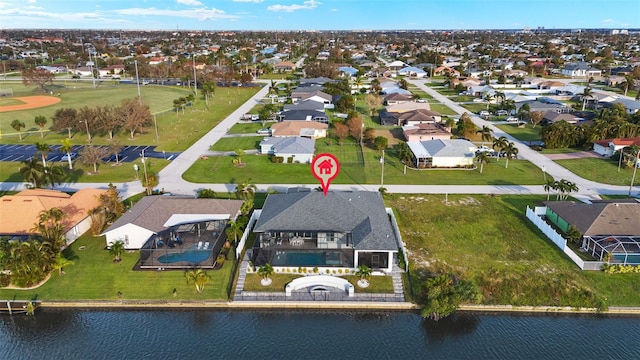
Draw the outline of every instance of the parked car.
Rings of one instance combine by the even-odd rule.
[[[519,118],[514,116],[510,116],[506,118],[506,121],[509,122],[518,122],[519,120]]]
[[[484,110],[482,111],[480,111],[479,114],[481,117],[485,117],[490,116],[490,113],[488,111]]]
[[[483,145],[481,146],[476,147],[475,153],[478,154],[483,152],[487,152],[490,155],[494,153],[494,151],[493,149]]]
[[[427,99],[419,98],[421,99],[417,99],[416,102],[421,103],[426,103],[428,102]]]
[[[77,159],[78,154],[74,152],[70,152],[72,153],[65,154],[61,157],[61,161],[65,161],[74,160],[76,157]]]
[[[496,116],[504,116],[508,115],[508,112],[505,110],[497,110],[495,113]]]
[[[266,128],[262,128],[257,131],[257,134],[269,135],[271,134],[271,130]]]
[[[484,99],[480,98],[475,98],[471,101],[479,103],[480,102],[484,102]]]
[[[105,162],[116,162],[116,160],[121,161],[122,161],[123,157],[121,153],[117,153],[119,154],[112,154],[108,157],[103,159]],[[117,155],[117,160],[116,158]]]

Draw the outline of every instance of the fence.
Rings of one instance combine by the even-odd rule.
[[[390,218],[394,232],[398,241],[399,247],[402,252],[405,264],[404,271],[408,271],[408,261],[407,250],[401,236],[394,213],[393,212],[392,208],[386,208],[386,211]]]
[[[250,234],[255,223],[259,218],[261,214],[261,210],[256,208],[253,212],[251,217],[239,242],[236,248],[236,260],[240,259],[242,253],[249,235]]]
[[[539,229],[578,266],[582,270],[592,270],[599,271],[604,263],[597,261],[585,261],[570,248],[566,245],[568,241],[559,234],[548,224],[544,220],[540,215],[544,214],[543,208],[536,208],[535,211],[527,207],[526,212],[526,217]]]

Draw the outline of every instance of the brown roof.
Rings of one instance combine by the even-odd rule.
[[[431,110],[421,109],[416,109],[414,110],[407,111],[398,115],[399,120],[404,121],[435,121],[435,117],[442,116],[439,113]]]
[[[104,232],[108,232],[131,223],[154,232],[159,232],[166,229],[164,225],[173,215],[180,214],[229,214],[233,220],[239,213],[243,201],[239,200],[203,199],[188,197],[164,196],[147,196],[138,201],[128,212],[124,214],[109,227]]]
[[[99,196],[107,191],[103,190],[87,188],[88,189],[82,189],[72,195],[67,194],[56,190],[38,189],[25,190],[17,194],[4,196],[0,200],[0,234],[25,235],[32,234],[32,230],[38,221],[38,217],[41,211],[53,208],[58,208],[66,214],[63,224],[65,232],[85,219],[88,215],[89,210],[99,205]]]
[[[414,97],[405,94],[397,93],[392,93],[383,97],[384,102],[385,101],[412,101]]]
[[[640,147],[640,137],[636,137],[634,138],[618,138],[606,139],[594,142],[595,143],[605,147],[608,147],[610,143],[612,143],[616,146],[631,146],[635,144],[635,145]]]
[[[425,110],[430,110],[430,104],[428,103],[409,102],[405,102],[387,106],[386,110],[389,112],[403,113],[406,112],[420,109]],[[435,116],[441,116],[439,114]]]
[[[422,123],[420,124],[403,127],[403,131],[405,136],[412,135],[446,135],[450,136],[452,134],[445,129],[445,128],[438,124],[430,123]]]
[[[328,129],[328,124],[312,121],[285,121],[280,122],[276,123],[271,126],[271,129],[274,136],[300,136],[302,129],[315,129],[324,130]]]
[[[586,204],[577,203],[569,201],[562,201],[552,202],[545,202],[546,205],[568,223],[577,227],[580,232],[585,236],[608,235],[623,235],[640,236],[640,203],[618,202]]]

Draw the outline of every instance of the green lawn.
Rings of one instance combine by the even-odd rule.
[[[582,159],[556,160],[558,164],[566,168],[577,175],[586,179],[602,183],[615,185],[630,186],[633,174],[633,168],[622,168],[618,172],[618,162],[605,158],[584,158]],[[634,186],[640,186],[640,171],[638,171],[635,179]]]
[[[255,134],[258,130],[263,128],[262,123],[260,122],[241,122],[243,123],[238,123],[231,127],[227,134]],[[267,122],[265,127],[268,128],[274,123],[272,122]]]
[[[582,271],[538,231],[524,216],[525,208],[546,199],[542,196],[449,195],[446,203],[444,195],[414,195],[396,194],[387,197],[386,205],[394,209],[402,235],[410,254],[410,265],[416,287],[420,284],[420,278],[430,273],[450,272],[461,278],[471,280],[481,289],[484,304],[545,305],[576,306],[582,304],[597,305],[598,299],[605,299],[608,305],[637,306],[640,287],[637,274],[608,275],[603,272]]]
[[[263,136],[250,136],[248,137],[225,137],[220,139],[220,140],[210,147],[211,150],[216,151],[235,151],[236,149],[249,150],[258,150],[260,141],[265,137]]]
[[[433,103],[430,104],[431,110],[432,110],[437,112],[443,115],[457,115],[457,113],[447,106],[443,104],[437,103],[439,104]]]
[[[123,260],[119,263],[112,262],[112,258],[105,249],[105,241],[103,237],[95,237],[84,235],[79,239],[64,253],[73,260],[74,264],[65,269],[66,274],[62,275],[54,272],[50,280],[37,289],[31,290],[20,290],[0,289],[0,299],[34,299],[57,300],[118,300],[117,292],[121,291],[123,300],[134,299],[178,301],[183,300],[227,300],[226,290],[231,274],[232,262],[227,260],[221,270],[206,270],[211,277],[202,294],[197,293],[194,286],[186,283],[183,271],[133,271],[132,269],[139,256],[139,251],[126,252],[123,256]],[[177,290],[177,295],[173,297],[173,289]],[[84,246],[85,250],[79,250],[80,246]]]
[[[531,141],[541,141],[540,131],[542,126],[538,126],[534,128],[531,124],[527,124],[526,123],[524,127],[520,127],[516,124],[504,124],[500,125],[495,125],[500,129],[517,139],[524,142]]]
[[[136,179],[136,173],[133,168],[133,164],[137,164],[140,170],[138,176],[142,176],[143,165],[138,158],[135,162],[120,163],[117,167],[109,163],[99,165],[97,174],[93,174],[93,165],[83,165],[76,162],[72,171],[69,170],[66,162],[59,162],[55,164],[62,166],[66,174],[62,181],[65,183],[98,182],[108,183],[117,181],[122,182],[132,181]],[[0,181],[5,182],[21,182],[25,180],[19,173],[19,169],[23,163],[11,162],[0,162]],[[158,172],[171,161],[162,159],[148,158],[146,165],[148,172]],[[162,179],[160,179],[160,184],[162,183]]]
[[[531,162],[520,160],[511,160],[507,169],[503,158],[498,163],[494,160],[484,166],[482,175],[478,170],[409,170],[403,175],[404,167],[397,158],[397,151],[387,149],[385,153],[384,184],[437,185],[459,184],[464,185],[511,185],[520,184],[527,185],[544,184],[543,175]],[[309,164],[273,164],[265,155],[245,155],[242,160],[247,164],[239,169],[232,164],[232,156],[216,156],[203,160],[199,160],[182,176],[185,180],[197,183],[234,183],[249,178],[255,183],[269,183],[280,184],[285,183],[316,184],[316,179],[311,175]],[[326,139],[316,141],[316,153],[328,152],[334,154],[341,163],[340,173],[333,182],[337,184],[379,184],[381,175],[380,152],[365,147],[363,155],[360,153],[359,146],[345,140],[345,144],[340,147],[334,139],[329,146]]]
[[[463,108],[467,109],[470,113],[477,114],[481,111],[486,111],[488,106],[484,103],[472,103],[470,104],[460,104]]]

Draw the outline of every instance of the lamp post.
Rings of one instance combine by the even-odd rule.
[[[193,67],[194,83],[194,91],[196,98],[197,96],[197,80],[196,75],[195,58],[195,53],[192,54],[193,63]]]
[[[141,161],[143,165],[143,169],[144,177],[145,184],[144,184],[146,191],[147,195],[151,195],[150,194],[147,175],[146,164],[144,153],[144,148],[142,151],[142,156]]]
[[[541,169],[542,169],[544,180],[546,183],[546,169],[545,165],[542,165]]]
[[[384,150],[382,150],[382,155],[380,159],[381,167],[381,187],[383,187],[384,183],[384,166],[385,162],[384,157]]]
[[[140,84],[138,75],[138,71],[137,60],[134,60],[134,61],[136,76],[137,90],[139,102],[141,105],[141,99]]]

